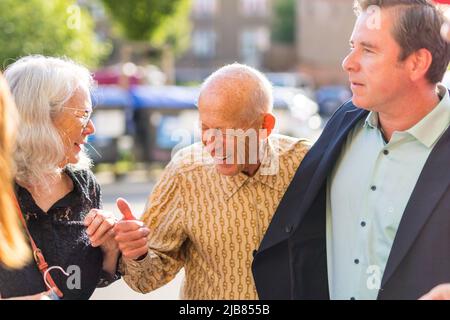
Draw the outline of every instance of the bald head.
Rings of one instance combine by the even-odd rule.
[[[222,67],[208,77],[202,85],[199,100],[200,113],[203,106],[208,105],[208,109],[224,118],[224,120],[241,120],[246,122],[250,122],[257,118],[262,114],[271,112],[273,104],[272,89],[271,84],[263,74],[255,69],[241,64],[236,63]]]

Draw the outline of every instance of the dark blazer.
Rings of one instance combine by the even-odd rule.
[[[326,245],[326,189],[327,179],[336,162],[348,134],[360,120],[367,116],[368,112],[354,106],[351,102],[347,102],[333,116],[327,124],[321,136],[303,160],[284,196],[258,249],[254,254],[252,269],[255,282],[260,299],[329,299]],[[436,285],[450,280],[450,130],[448,129],[436,144],[425,164],[403,214],[387,263],[381,284],[378,299],[417,299]]]

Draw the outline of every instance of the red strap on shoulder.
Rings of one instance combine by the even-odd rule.
[[[61,298],[63,297],[63,294],[59,288],[58,288],[49,272],[46,273],[49,267],[41,251],[37,246],[28,229],[27,224],[24,218],[19,204],[15,195],[13,195],[13,199],[15,203],[19,217],[30,241],[32,247],[33,253],[33,257],[44,279],[46,286],[51,285],[47,288],[54,290],[58,297]]]

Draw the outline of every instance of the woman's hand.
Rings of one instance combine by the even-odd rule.
[[[92,209],[85,218],[84,223],[87,228],[86,232],[90,240],[93,247],[100,247],[103,252],[103,270],[113,276],[116,272],[117,262],[120,253],[117,242],[115,239],[115,234],[113,229],[116,224],[117,220],[112,212],[96,209]]]
[[[84,223],[87,228],[86,232],[90,240],[93,247],[101,247],[104,253],[110,253],[117,252],[118,248],[117,243],[114,238],[115,235],[113,229],[117,221],[113,213],[103,210],[96,209],[92,209],[85,218]]]

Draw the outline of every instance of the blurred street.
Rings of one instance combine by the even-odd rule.
[[[116,179],[113,172],[109,171],[95,173],[97,178],[102,187],[103,209],[111,211],[119,218],[121,218],[120,214],[115,204],[117,197],[125,198],[131,205],[133,212],[137,218],[141,217],[143,213],[147,199],[150,194],[162,171],[163,167],[159,167],[156,169],[131,171],[127,173],[120,179]],[[181,283],[184,276],[183,269],[179,274],[168,284],[150,293],[144,295],[136,292],[129,288],[122,279],[106,288],[101,288],[96,290],[91,299],[96,300],[121,299],[128,300],[155,300],[178,299]],[[314,143],[319,136],[322,130],[308,130],[306,135],[302,135]]]
[[[103,209],[111,211],[119,218],[121,218],[120,214],[115,204],[117,197],[125,198],[131,205],[133,212],[137,218],[141,217],[143,213],[147,199],[151,192],[161,173],[163,168],[152,169],[150,175],[148,170],[138,170],[129,172],[119,180],[115,179],[113,172],[109,171],[96,173],[97,178],[102,187]],[[170,283],[150,293],[144,295],[133,291],[126,284],[122,279],[106,288],[101,288],[96,290],[91,299],[96,300],[104,300],[115,299],[126,300],[155,300],[178,299],[181,283],[184,276],[183,268],[178,275]],[[321,130],[315,130],[313,131],[308,131],[308,135],[303,136],[314,143],[320,135]]]
[[[94,108],[90,119],[95,127],[95,135],[88,136],[87,152],[95,164],[95,174],[102,187],[104,209],[120,214],[114,203],[119,196],[129,201],[137,218],[141,216],[146,202],[162,169],[148,169],[155,164],[169,162],[173,151],[199,140],[199,118],[197,104],[201,83],[213,72],[224,65],[235,62],[243,63],[262,71],[273,86],[273,112],[277,119],[273,132],[316,141],[327,119],[349,96],[347,79],[341,68],[341,61],[348,49],[347,40],[351,30],[353,14],[351,0],[325,5],[331,7],[330,12],[342,12],[333,18],[338,25],[335,32],[323,33],[313,13],[304,16],[303,12],[323,12],[317,1],[289,0],[205,0],[155,1],[133,0],[125,2],[104,0],[52,0],[57,6],[43,6],[39,0],[25,3],[12,0],[1,0],[0,5],[0,20],[6,31],[0,34],[2,71],[19,57],[31,54],[44,54],[50,56],[66,56],[89,68],[97,85],[90,92]],[[106,288],[98,289],[90,299],[178,299],[183,271],[166,286],[146,295],[135,293],[121,280]],[[39,12],[32,27],[16,25],[16,21],[25,21],[33,12]],[[316,37],[333,44],[328,51],[314,45]],[[299,45],[297,39],[309,39],[307,48]],[[307,7],[296,20],[296,7]],[[42,32],[38,38],[33,30],[36,24]],[[20,38],[24,46],[10,46]],[[154,13],[159,19],[149,19],[148,12]],[[156,31],[160,40],[154,41],[152,36]],[[115,25],[126,31],[117,34]]]
[[[170,283],[148,294],[135,293],[122,279],[91,294],[101,268],[113,270],[115,261],[108,254],[102,267],[97,245],[110,254],[115,248],[108,237],[116,222],[110,215],[85,215],[99,205],[99,191],[91,176],[90,168],[101,186],[103,209],[123,219],[115,200],[127,200],[136,219],[141,219],[149,197],[167,164],[172,161],[152,204],[153,239],[149,239],[147,228],[133,229],[133,223],[116,227],[121,250],[129,257],[140,257],[150,244],[162,252],[180,250],[162,258],[164,266],[151,269],[156,282],[176,267],[179,259],[186,261],[188,280],[186,299],[214,298],[309,299],[415,299],[440,283],[450,283],[449,191],[446,170],[450,99],[450,0],[397,0],[375,1],[353,0],[55,0],[0,0],[0,248],[0,298],[47,299],[40,293],[63,282],[48,272],[55,267],[76,283],[56,293],[65,299],[118,300],[178,300],[185,273],[183,268]],[[31,244],[34,260],[27,266],[27,240]],[[276,134],[310,141],[310,150],[302,144]],[[192,148],[176,153],[198,141],[205,149]],[[257,314],[240,308],[234,315]],[[123,203],[122,212],[130,220],[128,207]],[[274,144],[260,143],[270,134]],[[20,188],[11,188],[14,180]]]

